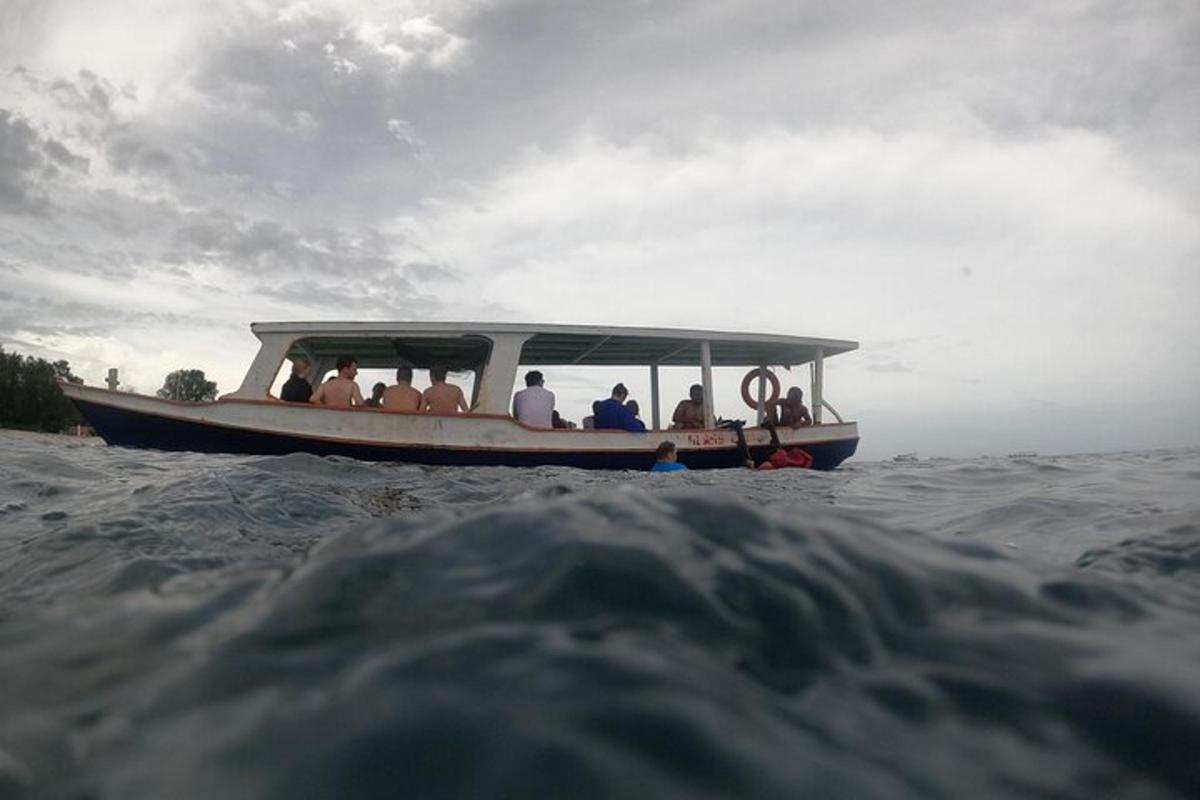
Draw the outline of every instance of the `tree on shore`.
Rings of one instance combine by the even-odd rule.
[[[216,398],[217,390],[217,384],[212,381],[208,381],[203,370],[195,369],[180,369],[167,375],[163,386],[157,393],[158,397],[171,400],[195,402],[210,401]]]
[[[43,359],[4,351],[0,346],[0,426],[57,433],[72,425],[84,422],[76,408],[63,394],[58,385],[59,380],[82,385],[82,380],[71,373],[69,363],[64,360],[49,362]]]

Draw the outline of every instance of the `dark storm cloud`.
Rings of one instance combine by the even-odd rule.
[[[164,260],[175,263],[202,261],[217,261],[255,275],[271,273],[332,277],[354,273],[372,275],[394,271],[397,265],[385,252],[387,244],[378,234],[370,233],[358,236],[333,228],[298,230],[273,220],[250,219],[220,211],[184,213],[172,241],[172,247],[164,256]]]
[[[26,119],[6,109],[0,109],[0,210],[16,214],[43,214],[50,208],[43,187],[43,182],[55,179],[65,171],[86,172],[89,161],[74,154],[62,143],[39,132]]]
[[[336,283],[327,282],[315,287],[311,282],[262,282],[253,287],[254,293],[269,300],[276,300],[293,305],[316,305],[320,316],[329,319],[394,319],[398,317],[417,319],[430,316],[444,307],[436,299],[418,294],[408,282],[398,277],[382,281],[351,277]]]
[[[95,303],[57,299],[38,294],[29,294],[0,290],[0,335],[11,336],[18,333],[37,336],[78,335],[104,336],[117,327],[131,327],[154,328],[165,326],[196,329],[214,324],[213,320],[197,315],[188,315],[170,312],[152,312],[132,310]]]
[[[170,173],[175,167],[175,158],[163,149],[147,142],[138,139],[128,134],[115,136],[107,145],[107,152],[111,165],[120,172],[129,173]]]
[[[13,70],[10,78],[28,91],[51,100],[64,119],[59,123],[64,133],[93,148],[98,156],[117,172],[134,175],[146,174],[174,179],[178,178],[176,158],[167,149],[180,143],[172,133],[142,129],[144,124],[122,120],[114,111],[113,105],[120,100],[135,101],[137,96],[135,87],[129,86],[119,89],[99,76],[87,70],[82,70],[72,79],[46,79],[24,68]],[[60,143],[48,144],[48,154],[58,162],[87,170],[88,160],[74,155],[70,162],[64,161],[69,155]],[[156,141],[156,137],[167,138],[166,144]]]
[[[799,130],[861,125],[881,130],[909,130],[975,124],[1001,135],[1022,137],[1053,127],[1077,127],[1180,143],[1200,132],[1200,99],[1193,87],[1200,68],[1200,15],[1191,1],[1137,4],[795,2],[570,4],[523,1],[492,5],[461,31],[472,43],[471,60],[455,78],[454,100],[438,104],[439,87],[417,81],[401,88],[413,107],[430,111],[410,116],[429,142],[452,142],[487,128],[486,157],[499,147],[552,146],[583,123],[617,139],[653,131],[685,140],[715,126],[736,132],[764,124]]]
[[[353,316],[395,317],[399,313],[431,313],[443,304],[421,293],[417,284],[458,279],[452,270],[431,263],[399,260],[390,253],[396,242],[373,230],[352,231],[327,227],[298,229],[270,220],[255,220],[218,211],[184,214],[163,260],[186,270],[200,264],[216,264],[238,275],[246,292],[270,300],[351,312]]]
[[[89,70],[81,70],[74,80],[60,79],[45,82],[26,70],[20,69],[16,72],[32,86],[49,94],[62,107],[96,119],[109,120],[113,119],[112,108],[113,100],[119,90]]]
[[[975,351],[1004,331],[1008,344],[985,358],[997,375],[1006,354],[1088,331],[1118,330],[1136,352],[1161,352],[1131,339],[1132,326],[1095,325],[1137,304],[1166,309],[1137,336],[1193,342],[1179,298],[1193,295],[1200,130],[1200,7],[1191,0],[1047,2],[675,2],[562,3],[545,0],[391,3],[343,0],[190,6],[178,47],[149,47],[145,37],[176,26],[182,10],[97,32],[94,50],[89,25],[125,12],[112,0],[87,7],[59,6],[44,31],[46,57],[12,78],[26,88],[26,101],[3,104],[41,138],[31,142],[13,128],[0,188],[54,212],[40,228],[32,216],[0,215],[0,252],[32,294],[88,300],[96,288],[115,298],[132,280],[147,297],[190,308],[191,292],[239,317],[253,308],[329,318],[417,316],[455,309],[471,315],[719,324],[729,307],[707,288],[753,274],[763,317],[865,339],[858,360],[867,387],[929,385],[929,394],[958,398],[955,378],[979,370]],[[1046,373],[1050,392],[1070,377],[1088,389],[1122,358],[1115,344],[1095,342],[1059,356],[1070,367]],[[601,271],[645,292],[563,292]],[[1027,298],[1062,298],[1086,282],[1090,299],[1041,316]],[[876,339],[958,329],[971,346],[940,340],[883,343]],[[796,321],[780,308],[789,296],[830,298]],[[683,269],[696,277],[663,307],[656,288],[676,285]],[[1120,280],[1083,282],[1078,276],[1106,269]]]
[[[363,227],[379,224],[446,190],[487,180],[532,149],[554,152],[570,146],[585,132],[619,144],[654,135],[671,155],[682,156],[712,136],[736,139],[756,130],[825,131],[845,126],[891,132],[950,129],[1019,140],[1060,128],[1088,128],[1128,140],[1132,154],[1149,159],[1170,158],[1152,144],[1180,144],[1200,136],[1200,108],[1189,78],[1198,71],[1196,8],[1181,0],[1149,6],[1103,3],[1063,6],[1027,3],[782,3],[763,0],[723,4],[618,2],[604,5],[517,0],[484,5],[440,6],[430,20],[433,34],[407,29],[398,11],[383,8],[335,9],[316,3],[264,14],[252,24],[230,25],[208,39],[188,69],[189,91],[203,102],[161,122],[156,141],[127,142],[110,133],[107,155],[116,167],[167,170],[185,152],[201,159],[184,171],[274,187],[286,200],[290,220],[310,225],[328,217],[331,206]],[[99,114],[116,89],[83,75],[64,97]]]
[[[296,207],[308,203],[326,205],[333,196],[366,222],[397,205],[418,200],[436,174],[428,160],[420,132],[406,122],[408,114],[422,111],[404,95],[407,84],[431,80],[442,83],[447,101],[454,90],[438,70],[451,35],[437,32],[421,36],[394,31],[376,40],[371,32],[356,29],[344,15],[329,12],[288,19],[276,18],[211,43],[192,70],[191,89],[207,100],[207,123],[219,125],[220,138],[197,135],[196,142],[207,152],[209,170],[266,183],[276,182],[295,189],[291,197]]]
[[[0,110],[0,209],[14,213],[30,213],[43,210],[46,202],[36,191],[37,176],[44,164],[38,133],[25,121],[6,110]]]
[[[405,275],[418,282],[426,282],[449,281],[456,282],[461,280],[460,276],[452,270],[442,265],[426,262],[410,261],[404,263],[401,267]]]

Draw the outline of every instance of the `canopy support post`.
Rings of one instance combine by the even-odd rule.
[[[233,397],[247,399],[266,399],[283,362],[294,339],[292,334],[259,335],[261,346],[239,388],[235,391],[221,397]]]
[[[812,408],[811,412],[814,426],[822,423],[823,392],[824,347],[817,347],[812,378],[812,385],[811,398]]]
[[[702,341],[700,345],[702,376],[702,381],[704,392],[703,406],[704,410],[704,423],[705,429],[712,429],[715,425],[713,402],[712,370],[711,347],[709,341]]]
[[[758,382],[756,424],[761,426],[766,416],[765,407],[765,396],[767,380],[765,376],[766,370],[766,365],[760,363],[758,366],[760,376]]]
[[[652,418],[652,430],[660,430],[660,399],[659,374],[658,363],[650,364],[650,382],[651,396]]]

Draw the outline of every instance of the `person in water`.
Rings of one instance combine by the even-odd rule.
[[[689,390],[689,398],[680,401],[677,406],[672,416],[672,429],[703,429],[705,425],[704,402],[704,388],[699,384],[693,384]]]
[[[530,370],[525,376],[526,388],[516,393],[513,400],[513,416],[522,423],[537,428],[554,428],[554,416],[555,394],[544,388],[544,376],[539,370]]]
[[[390,410],[405,411],[413,412],[422,410],[422,393],[411,385],[413,374],[412,367],[403,366],[396,369],[396,384],[385,389],[382,400],[383,408]]]
[[[310,362],[304,358],[298,358],[292,363],[291,375],[282,387],[280,395],[281,399],[287,402],[308,403],[313,393],[312,385],[304,377],[310,367]]]
[[[662,472],[685,471],[688,469],[686,465],[677,461],[677,449],[675,444],[670,441],[664,441],[656,448],[656,461],[650,470],[653,472]]]
[[[611,398],[593,403],[595,429],[609,429],[624,430],[634,432],[646,432],[645,424],[637,419],[625,403],[629,391],[621,382],[613,387]]]
[[[434,367],[429,370],[432,385],[424,392],[422,397],[425,412],[443,414],[454,414],[460,411],[465,413],[470,411],[462,391],[458,386],[445,382],[448,370],[444,367]]]
[[[378,382],[372,387],[372,397],[366,400],[365,405],[369,407],[382,407],[382,402],[384,394],[387,388],[386,383]]]
[[[364,406],[364,400],[359,387],[354,379],[357,374],[357,360],[351,356],[342,356],[337,359],[337,375],[323,383],[311,397],[310,403],[341,407]]]

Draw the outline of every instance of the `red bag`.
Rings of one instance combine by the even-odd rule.
[[[759,465],[757,469],[776,469],[792,467],[799,468],[811,468],[813,464],[813,458],[807,451],[800,447],[792,447],[790,448],[778,448],[763,463]]]

